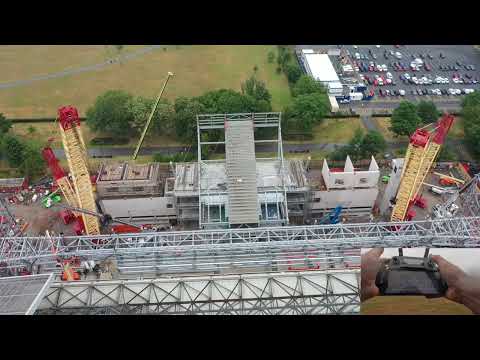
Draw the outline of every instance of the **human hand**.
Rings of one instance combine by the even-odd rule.
[[[456,302],[461,303],[461,298],[459,284],[461,279],[465,277],[466,275],[461,269],[449,262],[439,255],[432,255],[431,259],[438,265],[439,270],[442,277],[445,281],[447,283],[448,287],[445,297],[451,300]]]
[[[451,300],[464,305],[474,312],[476,314],[480,314],[480,278],[471,276],[468,275],[459,268],[446,260],[441,256],[433,254],[432,259],[438,265],[441,276],[447,284],[448,288],[445,297]]]
[[[382,260],[380,258],[384,251],[384,248],[373,248],[366,253],[361,256],[361,300],[362,302],[366,300],[375,296],[379,295],[380,292],[378,288],[375,284],[375,280],[378,272],[382,264]]]

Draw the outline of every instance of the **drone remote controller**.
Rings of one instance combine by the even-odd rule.
[[[380,295],[422,295],[428,298],[440,297],[445,295],[447,288],[447,284],[442,278],[439,271],[438,266],[428,255],[428,248],[423,258],[417,257],[409,257],[403,256],[403,251],[399,248],[399,256],[395,256],[383,263],[381,268],[377,275],[375,284],[380,289]]]

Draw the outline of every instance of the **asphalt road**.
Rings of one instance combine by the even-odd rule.
[[[89,157],[98,158],[106,157],[129,156],[133,155],[135,148],[113,147],[89,147],[88,150]],[[284,153],[309,150],[310,151],[331,151],[335,149],[335,147],[346,145],[343,143],[331,143],[325,144],[283,144],[283,149]],[[151,155],[159,153],[166,155],[172,155],[189,149],[185,147],[164,147],[156,146],[154,147],[145,147],[140,150],[139,155]],[[258,144],[254,147],[256,152],[276,152],[276,144]],[[63,159],[66,157],[63,149],[54,149],[53,151],[58,158]],[[218,147],[216,153],[224,153],[224,149]]]
[[[345,143],[324,143],[320,144],[283,144],[283,153],[325,151],[331,151],[338,147],[346,145]],[[89,147],[88,152],[90,157],[105,157],[130,156],[134,153],[134,148],[109,147]],[[152,155],[158,153],[166,155],[178,153],[188,149],[184,147],[161,147],[146,147],[141,149],[139,155]],[[472,161],[471,157],[464,149],[464,145],[462,140],[451,139],[447,139],[447,144],[457,150],[462,160],[468,161]],[[395,149],[407,148],[408,141],[399,141],[397,142],[387,142],[387,148],[386,152],[390,152]],[[275,144],[258,144],[254,147],[256,152],[275,152],[276,148]],[[63,149],[54,149],[55,155],[59,158],[65,158]],[[224,153],[223,149],[218,147],[216,153]]]

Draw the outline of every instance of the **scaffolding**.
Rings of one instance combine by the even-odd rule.
[[[115,281],[75,282],[55,284],[51,287],[40,306],[37,314],[156,314],[178,315],[182,314],[229,315],[304,315],[327,314],[358,314],[360,310],[360,272],[357,270],[343,271],[319,271],[288,273],[275,273],[198,277],[187,277],[167,279]]]
[[[206,229],[235,226],[249,226],[282,225],[289,224],[287,200],[286,170],[283,155],[281,132],[281,113],[238,113],[236,114],[205,114],[197,116],[198,175],[197,180],[198,199],[199,227]],[[256,166],[255,161],[278,161],[279,171],[277,175],[281,180],[281,185],[268,189],[258,190],[252,167]],[[226,160],[210,160],[202,159],[202,146],[225,146],[226,152]],[[277,143],[277,150],[274,158],[256,158],[254,146],[259,143]],[[262,204],[259,200],[258,191],[264,194],[259,198],[276,199],[271,205],[276,207],[278,217],[262,216]],[[253,132],[257,128],[277,128],[277,136],[272,139],[254,139]],[[225,170],[227,177],[225,184],[217,184],[208,170],[216,165]],[[206,131],[220,131],[225,132],[225,140],[213,141],[204,141],[202,136]],[[250,209],[248,215],[244,214],[246,209]],[[264,202],[263,207],[270,206]],[[237,207],[244,210],[236,211]]]
[[[166,232],[86,236],[52,237],[5,237],[0,239],[0,262],[13,273],[26,267],[40,266],[42,272],[53,271],[59,257],[69,258],[75,256],[85,260],[104,260],[108,258],[119,259],[120,267],[123,260],[130,260],[131,266],[125,266],[125,273],[146,272],[154,271],[163,273],[182,272],[225,272],[251,268],[275,270],[276,266],[289,266],[285,261],[291,252],[297,254],[297,264],[307,264],[311,261],[321,264],[330,259],[337,259],[340,268],[348,256],[348,250],[375,247],[480,247],[480,217],[459,217],[420,221],[300,226],[287,226]],[[52,245],[57,249],[56,255],[51,252]]]

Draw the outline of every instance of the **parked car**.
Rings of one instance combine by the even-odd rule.
[[[445,55],[442,53],[440,53],[439,56],[441,59],[445,59]]]

